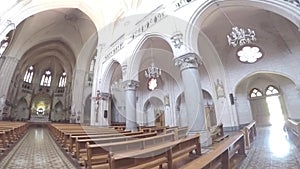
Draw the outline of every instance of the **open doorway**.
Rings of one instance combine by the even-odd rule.
[[[283,126],[284,124],[284,120],[282,108],[281,104],[280,99],[279,100],[280,95],[273,95],[275,96],[270,96],[266,97],[266,103],[267,101],[268,108],[270,115],[270,124],[273,126]]]

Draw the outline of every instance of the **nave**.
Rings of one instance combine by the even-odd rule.
[[[84,168],[69,161],[70,158],[66,157],[64,151],[63,153],[49,134],[48,128],[36,125],[29,128],[27,132],[24,136],[12,149],[5,157],[1,158],[0,164],[0,168],[6,169],[31,168],[29,169],[52,168]],[[257,127],[257,135],[249,149],[246,150],[247,157],[242,161],[238,168],[239,169],[249,169],[247,168],[259,169],[270,168],[275,169],[279,168],[292,169],[298,169],[300,165],[299,151],[295,145],[290,139],[289,135],[284,131],[282,126],[269,126],[265,127]],[[184,160],[191,161],[184,158],[178,163],[185,163]],[[164,165],[162,166],[165,168],[168,166]]]

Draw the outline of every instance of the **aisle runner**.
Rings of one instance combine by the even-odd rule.
[[[59,169],[71,169],[75,168],[72,164],[64,155],[59,148],[52,139],[51,139],[47,129],[39,128],[30,128],[28,132],[24,137],[12,150],[0,163],[0,169]]]

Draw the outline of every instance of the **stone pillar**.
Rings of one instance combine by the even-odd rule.
[[[211,144],[211,140],[210,135],[207,129],[204,112],[203,96],[202,91],[200,74],[198,70],[199,65],[197,59],[197,55],[193,53],[188,53],[175,59],[175,65],[179,67],[181,71],[181,75],[184,87],[184,94],[187,112],[188,125],[189,129],[189,134],[197,133],[201,133],[200,140],[202,146],[207,146]]]
[[[135,131],[137,131],[136,113],[136,90],[139,85],[139,82],[132,80],[126,80],[128,81],[124,81],[123,84],[125,91],[125,101],[126,109],[125,107],[126,121],[126,130],[134,132]]]
[[[75,69],[74,80],[71,82],[73,83],[72,94],[72,113],[70,119],[71,119],[77,123],[83,123],[83,114],[84,110],[83,105],[84,102],[83,97],[84,90],[85,78],[86,72],[83,70],[77,69],[76,71]]]
[[[3,56],[5,60],[4,61],[3,65],[1,66],[0,75],[1,82],[0,89],[0,99],[1,97],[0,104],[0,120],[2,120],[2,117],[3,109],[5,106],[5,101],[7,98],[9,94],[8,92],[11,84],[11,81],[13,77],[13,75],[19,60],[17,58],[8,56]]]
[[[100,98],[99,103],[100,109],[98,113],[98,121],[100,126],[109,126],[111,122],[111,104],[110,106],[111,100],[111,95],[108,93],[102,93],[104,92],[100,93]]]

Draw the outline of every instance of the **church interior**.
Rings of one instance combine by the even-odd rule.
[[[290,168],[297,169],[300,165],[300,115],[298,111],[300,100],[300,18],[300,0],[294,0],[114,0],[112,4],[103,0],[11,0],[0,6],[0,169],[34,168],[127,169],[157,168],[164,169],[207,169]]]

